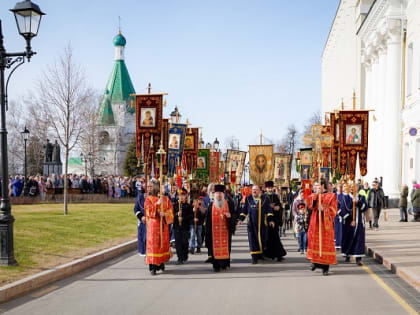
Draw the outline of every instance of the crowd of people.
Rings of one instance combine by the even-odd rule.
[[[200,254],[204,243],[209,254],[206,263],[212,263],[215,272],[229,268],[232,237],[239,225],[246,221],[251,260],[251,264],[258,264],[260,260],[270,259],[282,261],[286,253],[280,238],[290,225],[298,242],[298,251],[312,262],[311,270],[321,269],[324,276],[329,274],[329,266],[337,263],[337,251],[341,252],[345,262],[350,262],[352,257],[358,265],[362,265],[361,261],[365,251],[365,225],[372,229],[378,229],[381,212],[385,205],[385,197],[380,181],[375,179],[370,188],[369,183],[342,183],[332,184],[321,178],[320,182],[315,182],[309,195],[304,196],[304,191],[298,187],[296,191],[288,190],[287,195],[275,188],[273,182],[266,182],[264,188],[255,185],[234,187],[211,184],[202,186],[199,195],[192,196],[187,188],[178,189],[176,185],[159,186],[155,180],[141,186],[133,211],[138,219],[138,248],[140,256],[144,256],[152,274],[165,269],[164,264],[171,258],[170,245],[175,246],[178,265],[186,263],[190,254]],[[415,182],[411,194],[414,216],[416,220],[420,212],[419,202],[420,194],[420,186]],[[403,189],[402,194],[408,195],[408,187]],[[405,204],[403,199],[399,204]]]
[[[92,176],[69,174],[67,177],[67,187],[72,193],[89,194],[103,194],[115,198],[136,197],[144,181],[141,177],[107,176]],[[24,189],[24,177],[18,175],[9,179],[9,197],[29,196],[33,197],[40,196],[43,201],[47,193],[56,194],[62,194],[64,187],[64,175],[57,175],[53,174],[49,176],[43,176],[39,175],[33,176],[29,176],[27,180],[26,189]]]

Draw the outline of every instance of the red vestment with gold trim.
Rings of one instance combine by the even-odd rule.
[[[146,263],[160,266],[159,265],[166,262],[171,258],[172,254],[169,241],[170,237],[168,224],[173,223],[173,208],[169,198],[165,196],[162,200],[164,216],[162,219],[162,234],[160,231],[160,223],[161,219],[160,214],[161,210],[161,206],[157,204],[159,200],[159,197],[153,196],[148,196],[145,201],[145,207],[146,225],[147,235],[146,240],[147,244],[146,255]]]
[[[224,206],[220,209],[216,207],[215,203],[213,203],[212,212],[212,234],[213,252],[213,256],[215,260],[222,259],[230,259],[229,250],[229,224],[227,219],[226,214],[230,213],[228,204],[226,200],[224,200]]]
[[[326,265],[332,265],[337,264],[336,253],[334,239],[334,221],[337,211],[337,203],[336,194],[332,193],[321,194],[321,202],[323,209],[321,212],[321,232],[322,238],[321,240],[322,248],[320,253],[319,213],[318,208],[319,207],[318,194],[311,194],[307,200],[308,208],[312,210],[312,214],[308,234],[308,240],[307,259],[310,259],[314,263]]]

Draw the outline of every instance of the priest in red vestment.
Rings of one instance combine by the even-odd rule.
[[[225,185],[215,185],[214,201],[210,203],[207,211],[206,222],[206,243],[208,247],[209,256],[212,262],[214,271],[218,272],[222,269],[224,270],[230,267],[230,245],[232,234],[235,228],[234,211],[234,205],[224,196],[225,189]]]
[[[158,197],[160,189],[159,183],[154,183],[151,193],[145,200],[145,210],[147,235],[146,240],[147,244],[146,255],[146,262],[149,266],[149,269],[152,275],[156,275],[156,271],[165,269],[164,263],[169,261],[172,255],[169,242],[169,229],[168,225],[173,223],[173,209],[172,204],[169,198],[165,196]]]
[[[308,244],[307,257],[312,263],[311,270],[313,271],[317,268],[323,269],[323,275],[328,275],[329,269],[329,265],[333,265],[337,264],[336,254],[334,240],[334,221],[337,211],[337,199],[335,194],[327,192],[327,183],[325,179],[321,179],[321,184],[317,183],[314,184],[314,193],[309,196],[307,200],[308,207],[312,212],[308,233]],[[321,202],[319,202],[319,198],[321,198]]]

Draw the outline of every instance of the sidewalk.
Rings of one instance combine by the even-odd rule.
[[[379,230],[366,229],[366,252],[380,263],[407,282],[420,291],[420,222],[400,222],[399,209],[387,209],[382,211],[379,226]],[[384,222],[384,212],[388,212],[388,221]],[[409,221],[414,217],[409,215]]]

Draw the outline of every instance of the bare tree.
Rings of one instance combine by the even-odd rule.
[[[319,111],[315,111],[317,112],[312,113],[311,117],[308,119],[304,127],[303,134],[303,135],[310,134],[311,134],[312,130],[311,129],[313,124],[320,124],[322,123],[322,119],[321,112]]]
[[[231,135],[225,139],[224,144],[226,149],[237,150],[239,149],[239,139],[233,135]]]
[[[22,103],[14,101],[10,101],[9,104],[7,116],[8,142],[8,161],[9,171],[11,175],[21,174],[23,172],[24,158],[24,142],[21,133],[23,131],[25,124],[25,120],[22,114]]]
[[[94,102],[92,106],[87,106],[83,108],[84,113],[82,118],[84,127],[83,133],[80,134],[80,141],[79,145],[82,153],[86,156],[90,156],[89,165],[89,172],[92,177],[94,174],[95,167],[99,161],[98,151],[99,153],[99,137],[98,126],[97,128],[99,118],[98,107],[96,104],[99,104],[99,98],[96,94],[93,99],[98,100]]]
[[[43,117],[49,124],[55,136],[64,148],[65,161],[64,180],[64,214],[68,214],[67,193],[67,188],[68,160],[70,151],[78,144],[81,135],[85,130],[84,122],[85,108],[95,103],[93,90],[87,86],[84,72],[79,64],[78,65],[74,59],[72,47],[68,46],[64,50],[63,54],[56,63],[48,68],[37,82],[38,92],[37,102],[39,105]]]

